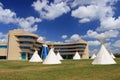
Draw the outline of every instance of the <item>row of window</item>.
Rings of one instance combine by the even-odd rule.
[[[8,47],[3,45],[1,46],[0,47],[1,48],[6,48]]]
[[[34,44],[31,42],[22,41],[22,42],[19,43],[21,44]]]
[[[28,47],[23,46],[19,48],[23,49],[30,49],[30,47],[29,47]]]
[[[55,45],[56,47],[59,46],[57,47],[61,46],[59,47],[66,46],[73,46],[84,47],[87,45],[85,44],[67,44],[63,45],[64,44],[60,45]]]
[[[18,36],[18,38],[22,38],[33,39],[37,39],[35,37],[29,36]]]

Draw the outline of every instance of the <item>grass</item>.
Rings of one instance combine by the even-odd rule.
[[[92,65],[92,60],[76,60],[78,61],[72,60],[66,60],[62,61],[62,64],[56,65],[44,65],[41,63],[31,63],[27,61],[0,61],[0,80],[120,80],[120,59],[116,59],[117,64],[111,65]]]

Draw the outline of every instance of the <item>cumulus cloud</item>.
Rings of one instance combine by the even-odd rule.
[[[0,6],[4,6],[3,5],[0,1]]]
[[[96,46],[100,45],[100,42],[96,40],[94,41],[87,41],[90,46]]]
[[[114,10],[113,3],[114,5],[117,0],[101,0],[103,1],[95,0],[74,0],[73,4],[71,5],[74,6],[78,6],[78,8],[74,10],[73,10],[71,15],[76,18],[81,19],[79,20],[86,18],[90,20],[90,21],[95,20],[96,20],[96,19],[101,21],[105,18],[109,17],[113,17],[114,13]]]
[[[45,42],[45,37],[41,36],[40,35],[37,41],[41,42]]]
[[[86,18],[82,18],[84,19],[79,20],[79,23],[83,23],[90,22],[90,19]]]
[[[65,39],[67,38],[67,35],[61,35],[63,36],[60,38]]]
[[[111,42],[106,42],[108,43],[104,43],[104,44],[108,51],[111,51],[113,48],[113,46]]]
[[[80,39],[80,35],[78,34],[74,34],[70,37],[71,38],[64,41],[67,42],[75,42],[79,40]]]
[[[86,37],[98,39],[107,39],[117,37],[119,35],[119,31],[115,30],[111,30],[99,33],[95,31],[92,30],[88,30],[86,35],[82,36],[82,37]],[[111,33],[112,33],[112,34],[111,35]]]
[[[8,36],[7,34],[2,34],[4,33],[0,32],[0,43],[7,43],[8,39],[7,35]]]
[[[79,34],[73,34],[70,39],[74,40],[75,41],[80,39],[80,38]]]
[[[113,45],[113,46],[118,47],[120,47],[120,40],[117,40]]]
[[[25,18],[21,18],[17,17],[15,12],[14,12],[9,9],[4,9],[3,7],[2,3],[0,4],[1,5],[2,5],[1,7],[0,5],[0,23],[1,22],[5,24],[10,24],[10,23],[18,25],[20,29],[22,29],[27,32],[35,32],[37,29],[38,25],[35,24],[42,21],[41,20],[40,18],[36,18],[32,16]]]
[[[77,9],[72,11],[72,14],[71,14],[73,17],[83,19],[81,18],[85,19],[83,18],[92,19],[93,19],[97,17],[97,11],[98,7],[95,5],[91,5],[89,6],[81,6]]]
[[[0,22],[7,24],[10,23],[16,23],[16,19],[15,21],[16,17],[16,13],[12,11],[9,9],[5,9],[2,7],[4,6],[0,6]],[[1,4],[2,5],[2,2]]]
[[[67,3],[63,2],[57,3],[50,3],[49,5],[49,1],[45,0],[40,0],[42,1],[38,0],[35,2],[33,2],[32,6],[33,6],[35,10],[39,13],[41,18],[45,19],[52,20],[62,15],[63,14],[64,14],[70,11],[70,9],[68,5],[67,7]]]
[[[35,32],[36,31],[38,26],[34,24],[37,22],[41,22],[41,19],[37,18],[35,18],[32,16],[25,18],[18,18],[17,20],[18,24],[24,31],[29,32]]]
[[[104,19],[102,19],[100,24],[101,26],[97,28],[98,31],[102,30],[101,31],[105,30],[116,29],[120,29],[120,17],[117,18],[117,19],[113,17],[108,17]]]

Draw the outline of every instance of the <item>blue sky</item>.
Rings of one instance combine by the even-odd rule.
[[[110,51],[115,52],[119,52],[120,50],[120,1],[118,0],[11,0],[0,0],[0,42],[7,42],[7,34],[9,30],[19,29],[23,29],[24,31],[34,33],[39,35],[41,37],[38,39],[42,40],[45,36],[46,40],[46,41],[50,41],[67,42],[76,41],[80,38],[84,39],[84,40],[88,41],[90,50],[98,50],[98,49],[100,45],[99,39],[104,39],[105,41],[106,46]]]

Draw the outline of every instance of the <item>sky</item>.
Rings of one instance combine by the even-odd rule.
[[[21,29],[27,32],[33,33],[39,35],[39,40],[43,40],[45,38],[46,41],[54,42],[52,41],[61,42],[74,42],[80,39],[81,38],[88,42],[90,51],[96,51],[100,48],[100,44],[99,40],[104,40],[104,42],[108,50],[114,53],[119,52],[120,52],[120,0],[0,0],[0,42],[7,42],[8,34],[9,30],[14,30]]]

